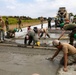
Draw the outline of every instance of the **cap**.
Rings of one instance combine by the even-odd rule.
[[[52,42],[53,46],[58,46],[60,41],[59,40],[55,40]]]

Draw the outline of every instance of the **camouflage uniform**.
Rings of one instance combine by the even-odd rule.
[[[38,42],[38,38],[36,37],[36,33],[31,29],[30,29],[25,37],[24,42],[25,45],[27,45],[27,40],[29,40],[28,43],[29,46],[33,40],[33,46],[31,47],[34,47],[35,43]],[[29,39],[26,38],[27,34],[29,38]]]

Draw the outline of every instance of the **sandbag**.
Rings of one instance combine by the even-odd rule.
[[[73,30],[76,26],[76,24],[72,24],[74,23],[70,24],[65,24],[63,28],[65,29],[63,30]]]

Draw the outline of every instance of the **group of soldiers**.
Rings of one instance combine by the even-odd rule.
[[[35,45],[40,46],[40,41],[39,40],[44,35],[44,39],[46,39],[46,35],[48,38],[50,38],[50,36],[48,32],[48,29],[47,28],[37,28],[37,27],[34,27],[32,30],[31,26],[28,26],[28,28],[27,28],[27,34],[25,35],[24,43],[27,48],[27,45],[31,45],[32,42],[33,42],[32,48],[34,48]],[[27,42],[27,40],[29,41]],[[45,35],[44,35],[45,34]]]
[[[14,29],[10,29],[9,24],[8,17],[6,17],[5,21],[3,20],[1,16],[0,17],[0,42],[3,42],[5,37],[7,38],[11,38],[15,37],[15,32],[16,32],[20,29],[21,29],[22,32],[21,25],[22,23],[21,18],[19,18],[17,23],[18,25],[18,27],[19,29],[15,28]],[[6,37],[5,34],[5,28],[3,27],[6,27]]]
[[[41,29],[35,27],[34,29],[32,29],[32,31],[30,31],[31,28],[29,26],[28,29],[30,32],[27,32],[30,33],[31,36],[32,34],[30,32],[32,32],[33,34],[38,34],[39,38],[38,39],[40,39],[43,35],[45,33],[45,38],[47,34],[47,36],[50,38],[50,36],[48,32],[48,28],[50,28],[51,29],[51,20],[53,19],[51,17],[48,17],[47,21],[48,20],[48,25],[47,26],[48,26],[48,28],[43,28],[43,21],[45,21],[43,20],[43,17],[41,17],[40,21],[41,21]],[[65,33],[68,29],[65,30],[64,26],[66,26],[66,25],[69,26],[70,23],[69,19],[64,19],[63,18],[61,20],[59,20],[60,21],[60,23],[55,23],[55,28],[57,24],[58,24],[61,30],[62,30],[62,32],[61,35],[59,37],[58,40],[60,40],[60,39]],[[69,39],[69,44],[73,45],[73,43],[75,38],[74,36],[76,34],[76,27],[73,27],[73,23],[71,23],[73,29],[71,29],[71,27],[70,27],[71,33],[69,34],[69,37],[70,39]],[[36,30],[36,31],[35,30]],[[32,32],[33,31],[33,32]],[[26,35],[27,36],[27,35]],[[34,35],[33,36],[34,36]],[[36,35],[35,36],[36,36]]]
[[[62,51],[63,52],[63,56],[60,61],[60,65],[63,65],[63,71],[67,72],[68,70],[68,69],[67,65],[71,65],[76,63],[76,48],[74,46],[74,41],[76,38],[76,24],[74,23],[69,23],[71,22],[67,19],[66,18],[64,23],[62,22],[60,22],[64,24],[61,25],[62,31],[62,32],[58,39],[57,40],[53,40],[52,45],[53,43],[53,46],[57,48],[57,49],[53,56],[49,58],[46,59],[52,61],[53,61],[56,56]],[[36,34],[40,34],[41,32],[41,35],[39,35],[39,39],[42,37],[43,33],[45,33],[44,28],[41,28],[40,30],[36,28],[34,28],[32,32],[31,30],[28,30],[28,34],[26,35],[28,35],[30,39],[33,39],[31,40],[29,40],[28,44],[29,46],[32,41],[33,40],[33,43],[32,48],[34,48],[35,43],[36,43],[40,40],[37,39],[36,38]],[[69,43],[63,43],[59,41],[60,39],[68,29],[69,30],[71,31],[69,35]],[[49,34],[46,34],[49,38],[50,38]],[[24,37],[27,38],[27,37],[28,36]],[[33,32],[34,34],[31,33]],[[26,41],[26,39],[24,40]],[[26,42],[25,43],[26,46]]]
[[[19,16],[17,23],[18,25],[19,26],[13,29],[10,29],[9,26],[9,22],[7,16],[5,22],[6,30],[6,34],[7,32],[6,38],[11,38],[15,37],[15,32],[19,32],[19,29],[22,33],[22,26],[23,26],[21,18]]]
[[[75,38],[74,39],[74,34],[76,34],[76,27],[74,27],[71,31],[70,36],[69,34],[70,40],[69,38],[70,42],[68,43],[63,43],[59,41],[62,36],[63,36],[65,32],[66,31],[65,28],[66,25],[70,26],[68,25],[70,24],[68,20],[65,20],[64,27],[63,25],[62,29],[65,30],[64,33],[61,34],[57,40],[53,40],[52,44],[54,44],[52,45],[58,49],[56,50],[55,54],[51,57],[47,59],[51,61],[60,53],[58,52],[62,51],[63,52],[63,56],[61,60],[60,59],[60,64],[64,66],[63,69],[63,71],[67,72],[68,70],[67,65],[73,65],[71,64],[76,63],[76,49],[73,45],[74,40]],[[25,47],[27,47],[27,45],[31,45],[31,43],[33,43],[32,46],[33,49],[35,45],[40,46],[40,43],[39,38],[40,40],[43,35],[45,32],[44,38],[45,40],[47,35],[49,39],[50,37],[50,35],[48,33],[48,29],[46,28],[47,29],[43,28],[43,26],[41,22],[42,28],[40,28],[34,27],[32,30],[31,26],[28,26],[27,30],[27,34],[25,35],[24,42]],[[3,41],[4,41],[4,25],[6,25],[6,31],[9,31],[10,30],[8,25],[9,25],[8,19],[7,17],[5,23],[3,19],[1,18],[3,17],[0,17],[0,40]],[[16,28],[14,31],[15,32],[10,32],[13,33],[17,32],[16,31]],[[21,21],[19,24],[20,26]],[[73,25],[72,23],[71,25]],[[38,38],[37,36],[38,34]]]
[[[34,27],[32,30],[31,26],[28,26],[27,30],[27,34],[25,36],[24,43],[27,48],[27,45],[30,45],[32,42],[33,40],[33,44],[32,47],[36,46],[34,45],[39,45],[41,43],[39,41],[42,36],[44,35],[44,39],[46,39],[46,35],[49,39],[50,37],[50,36],[48,32],[48,29],[49,27],[51,30],[51,22],[52,18],[50,17],[48,17],[47,22],[48,20],[48,28],[47,28],[45,28],[43,27],[44,19],[41,15],[40,20],[41,24],[41,28]],[[28,42],[27,44],[27,40],[29,40]],[[37,36],[38,36],[38,37],[37,38]]]
[[[53,40],[52,42],[53,46],[57,48],[57,49],[53,56],[49,58],[46,59],[52,61],[53,61],[56,56],[62,51],[63,52],[63,56],[60,61],[60,65],[63,65],[63,71],[67,72],[68,70],[68,65],[76,64],[76,49],[73,44],[74,40],[74,35],[76,32],[76,27],[73,28],[75,29],[70,30],[73,32],[71,32],[69,37],[70,37],[69,41],[70,39],[69,43],[63,43],[59,41],[62,36],[62,33],[57,40]],[[38,29],[40,28],[34,27],[32,30],[31,28],[29,25],[26,36],[25,37],[24,43],[27,48],[27,45],[30,45],[33,40],[33,44],[32,47],[33,49],[35,44],[38,45],[39,45],[39,40],[42,36],[44,32],[45,34],[45,38],[47,34],[48,38],[50,38],[50,36],[47,32],[48,28],[46,31],[44,28]],[[62,30],[65,30],[65,26],[68,25],[69,27],[70,22],[67,20],[65,20],[64,27],[63,25]],[[37,35],[38,33],[39,37],[38,39],[36,35]],[[27,44],[27,40],[29,40],[28,42]],[[73,25],[73,24],[74,23],[70,24]]]
[[[68,71],[68,67],[66,66],[76,64],[76,46],[74,45],[74,41],[76,38],[75,34],[76,36],[76,24],[71,22],[71,24],[69,20],[70,19],[66,19],[65,18],[64,23],[61,28],[62,29],[62,33],[61,34],[57,40],[53,40],[52,45],[53,43],[53,46],[57,48],[57,49],[53,56],[49,58],[48,59],[48,60],[53,61],[53,60],[62,50],[63,54],[63,55],[60,61],[60,65],[63,65],[63,71],[67,72]],[[68,36],[69,36],[69,43],[63,43],[59,41],[62,36],[64,35],[67,30],[70,30],[71,31]],[[62,21],[61,23],[63,23]]]

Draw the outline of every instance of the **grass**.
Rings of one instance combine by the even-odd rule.
[[[9,24],[9,25],[16,24],[17,24],[18,20],[17,18],[8,18]],[[37,19],[33,19],[29,20],[24,19],[23,18],[22,23],[31,23],[35,22],[39,22],[41,21]],[[5,22],[6,17],[3,17],[3,18]]]

